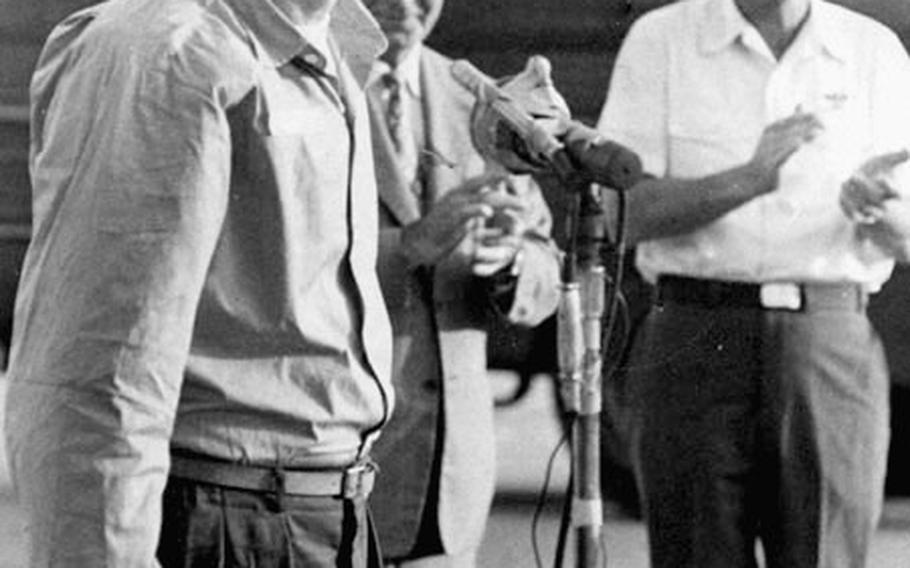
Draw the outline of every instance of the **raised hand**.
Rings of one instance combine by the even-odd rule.
[[[894,168],[910,159],[910,151],[905,149],[872,157],[863,164],[842,184],[839,202],[842,209],[848,218],[856,222],[866,224],[874,224],[884,216],[886,202],[899,197],[898,192],[892,187],[891,175]]]
[[[473,273],[478,276],[485,277],[492,275],[516,261],[523,241],[523,236],[526,226],[520,213],[509,209],[499,210],[495,215],[478,226],[473,233],[474,245],[471,258],[471,268]]]
[[[798,108],[795,113],[785,118],[768,125],[764,130],[750,162],[761,174],[764,181],[761,188],[765,192],[773,191],[777,186],[779,169],[791,156],[805,144],[813,140],[824,127],[815,114],[802,112]]]

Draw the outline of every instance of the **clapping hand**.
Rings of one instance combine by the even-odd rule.
[[[402,249],[412,265],[434,265],[447,256],[466,239],[471,239],[469,260],[475,273],[482,275],[506,265],[513,259],[518,245],[515,236],[518,224],[511,219],[519,219],[525,207],[521,198],[504,189],[507,177],[499,173],[484,175],[469,179],[446,193],[423,218],[405,227],[402,231]]]
[[[768,125],[764,130],[751,160],[751,164],[757,168],[766,182],[763,186],[763,191],[772,191],[776,188],[780,168],[791,156],[805,144],[814,140],[823,127],[817,116],[798,109],[795,113],[785,118]]]
[[[899,195],[892,186],[891,175],[896,167],[910,159],[910,151],[905,149],[872,157],[861,166],[842,184],[840,196],[840,205],[847,217],[856,222],[864,224],[874,224],[884,216],[886,203],[890,200],[897,199]]]
[[[502,208],[482,223],[478,222],[473,234],[474,244],[471,259],[471,269],[476,276],[488,277],[516,262],[521,247],[525,225],[520,211],[509,208]],[[496,191],[501,192],[508,192],[507,184]]]

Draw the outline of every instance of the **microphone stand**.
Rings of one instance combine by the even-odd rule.
[[[597,186],[572,168],[564,152],[558,152],[553,161],[554,169],[565,188],[569,199],[566,254],[563,269],[560,301],[557,314],[557,346],[561,395],[572,422],[571,429],[572,481],[571,523],[577,536],[576,565],[581,568],[602,567],[606,552],[603,547],[603,502],[601,492],[600,464],[602,393],[602,321],[605,310],[606,270],[600,253],[607,241],[603,212]]]
[[[495,115],[496,119],[481,127],[482,122],[472,120],[472,139],[482,154],[485,147],[496,148],[501,141],[500,121],[510,129],[532,156],[538,157],[556,174],[570,198],[568,210],[568,236],[557,319],[557,343],[561,395],[572,421],[571,431],[573,464],[571,514],[571,523],[576,529],[578,538],[577,561],[579,567],[592,568],[600,566],[605,555],[602,543],[603,511],[600,478],[600,436],[602,400],[602,322],[605,309],[606,270],[601,254],[606,238],[604,217],[597,186],[592,183],[594,175],[580,172],[597,168],[590,163],[587,168],[576,168],[563,146],[546,128],[487,77],[465,59],[452,63],[451,72],[454,79],[468,90]],[[607,155],[604,165],[610,171],[606,178],[626,190],[640,174],[641,165],[637,157],[611,158]],[[536,71],[538,78],[549,80],[549,62],[540,56],[528,60],[527,72]],[[614,283],[610,310],[610,325],[617,309],[618,281]],[[598,141],[593,139],[581,144],[598,145]],[[516,148],[512,144],[505,144],[513,153]],[[615,159],[616,163],[611,169],[610,162]]]

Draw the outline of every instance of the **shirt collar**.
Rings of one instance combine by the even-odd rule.
[[[837,8],[822,0],[812,0],[810,4],[811,14],[804,28],[807,37],[814,43],[830,55],[844,63],[848,60],[850,52],[850,41],[846,32],[843,28],[840,19],[836,17],[834,12]]]
[[[737,7],[734,0],[711,0],[702,6],[703,12],[699,15],[698,28],[699,47],[704,54],[716,53],[730,46],[750,30],[755,34],[753,25],[747,21]],[[810,0],[809,5],[810,13],[797,41],[804,41],[810,46],[817,46],[836,58],[843,61],[846,57],[846,39],[840,26],[832,15],[832,8],[825,0]]]
[[[303,55],[307,61],[324,70],[326,66],[328,54],[322,53],[308,42],[302,34],[271,0],[225,0],[249,28],[252,34],[265,50],[265,55],[275,67],[279,67],[286,64],[296,57]],[[331,42],[338,46],[340,54],[347,64],[356,80],[363,86],[375,58],[385,49],[386,41],[376,22],[358,0],[338,0],[331,13],[329,26]]]
[[[372,84],[379,80],[384,75],[391,72],[394,72],[411,96],[418,99],[421,97],[420,70],[420,56],[422,48],[422,44],[418,44],[411,48],[396,68],[393,70],[389,64],[382,60],[377,60],[374,64],[367,84]]]

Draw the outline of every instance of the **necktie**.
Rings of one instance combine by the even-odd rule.
[[[383,77],[383,81],[386,91],[386,119],[391,139],[397,152],[401,153],[403,145],[406,143],[406,136],[403,112],[402,97],[402,83],[399,77],[393,72],[388,72]]]
[[[392,71],[383,75],[383,84],[385,88],[386,121],[390,137],[396,153],[396,158],[399,167],[405,177],[413,182],[412,190],[420,196],[418,173],[418,159],[415,135],[406,104],[409,102],[404,91],[405,87],[400,77]]]

